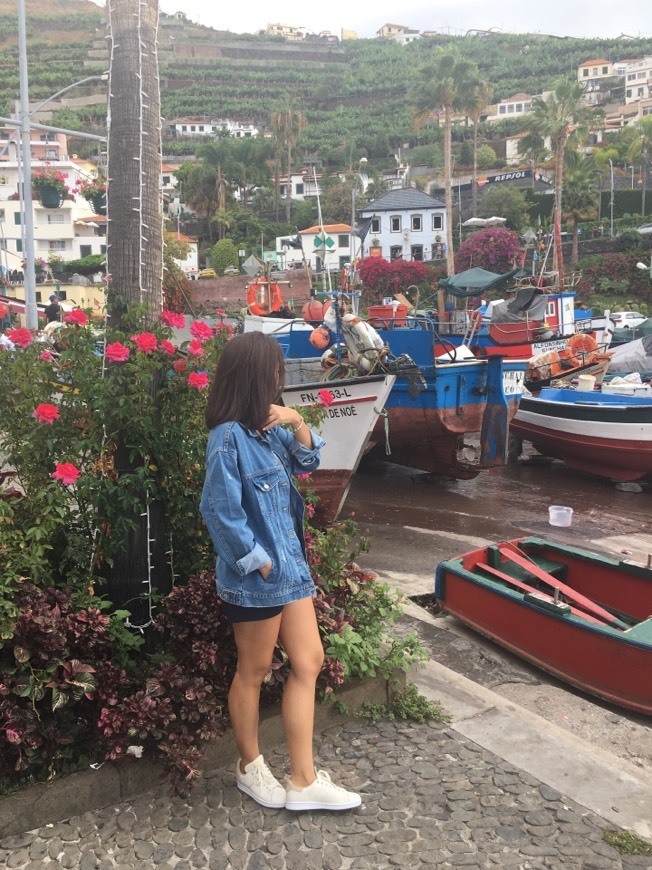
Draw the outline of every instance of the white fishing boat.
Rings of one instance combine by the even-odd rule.
[[[287,360],[286,364],[286,385],[282,395],[285,406],[304,407],[318,402],[320,392],[326,390],[333,399],[326,411],[326,416],[319,430],[326,443],[322,451],[320,468],[311,475],[307,486],[318,495],[317,516],[320,522],[330,522],[337,517],[346,498],[352,478],[366,449],[372,433],[395,381],[395,376],[385,374],[364,376],[328,383],[320,382],[321,368],[319,359]]]

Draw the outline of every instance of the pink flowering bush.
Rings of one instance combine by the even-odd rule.
[[[163,758],[173,786],[180,794],[192,786],[204,742],[226,727],[225,700],[236,659],[233,643],[214,591],[214,549],[197,510],[203,481],[206,441],[204,411],[211,374],[230,331],[218,330],[208,338],[199,326],[192,338],[204,349],[201,358],[189,353],[190,341],[177,348],[170,325],[145,326],[134,309],[129,330],[109,330],[102,344],[89,324],[77,315],[57,332],[56,353],[45,358],[42,345],[27,333],[15,352],[0,354],[0,451],[5,463],[0,479],[0,781],[12,786],[64,772],[89,759],[122,758],[130,744],[141,745]],[[327,659],[319,686],[328,694],[349,677],[369,675],[398,662],[400,651],[383,628],[398,609],[369,573],[350,565],[354,548],[349,525],[307,532],[307,551],[319,589],[315,604]],[[127,549],[135,564],[144,554],[129,551],[138,520],[150,504],[160,506],[165,532],[154,531],[153,561],[158,585],[153,624],[146,620],[141,601],[107,601],[105,582],[108,567]],[[264,696],[275,699],[287,675],[287,665],[279,652]],[[321,401],[301,411],[316,424],[326,415],[331,393],[325,389]],[[126,622],[127,616],[146,633],[148,654],[142,653],[143,635]]]

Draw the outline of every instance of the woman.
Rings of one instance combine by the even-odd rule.
[[[348,809],[361,805],[360,796],[333,784],[325,771],[315,772],[312,749],[316,681],[323,663],[323,651],[312,601],[315,589],[306,560],[303,533],[303,501],[290,475],[316,470],[323,440],[306,425],[297,411],[278,404],[284,383],[284,363],[280,345],[271,337],[255,332],[235,336],[223,349],[205,412],[209,431],[206,475],[200,507],[217,552],[217,588],[226,616],[232,621],[237,651],[237,669],[228,696],[229,714],[240,756],[236,769],[237,787],[264,806],[292,809]],[[269,671],[277,639],[283,645],[291,667],[284,691],[282,710],[291,768],[287,789],[277,781],[265,763],[258,744],[259,699],[261,684]]]

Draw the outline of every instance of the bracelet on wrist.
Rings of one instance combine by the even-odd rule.
[[[302,418],[296,427],[290,427],[289,431],[293,434],[295,434],[302,428],[304,424],[304,420]]]

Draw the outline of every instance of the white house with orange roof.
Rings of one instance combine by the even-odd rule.
[[[177,264],[185,274],[194,277],[198,272],[198,241],[182,233],[174,231],[170,234],[175,240],[186,245],[188,249],[188,254],[184,259],[174,258]]]
[[[299,267],[305,263],[315,272],[340,270],[351,260],[351,225],[343,223],[311,227],[298,233],[302,247],[295,247],[287,243],[296,244],[297,236],[282,236],[276,238],[276,252],[277,262],[280,268],[288,268]]]

